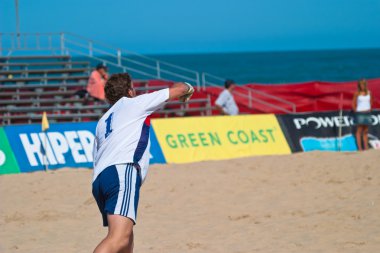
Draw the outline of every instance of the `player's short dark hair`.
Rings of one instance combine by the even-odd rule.
[[[103,69],[107,71],[107,66],[102,63],[99,63],[98,65],[97,63],[96,70]]]
[[[225,88],[227,89],[232,85],[236,83],[232,80],[230,79],[229,79],[227,79],[224,84]]]
[[[121,73],[117,74],[113,74],[107,81],[105,85],[105,96],[108,101],[111,105],[115,104],[120,98],[127,96],[129,96],[128,92],[132,89],[132,83],[130,75],[127,73]]]

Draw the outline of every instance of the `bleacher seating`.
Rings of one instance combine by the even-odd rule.
[[[109,108],[109,104],[87,97],[82,97],[77,92],[86,88],[87,83],[91,69],[90,63],[83,61],[72,61],[70,56],[63,55],[61,56],[54,55],[50,56],[13,56],[0,57],[0,122],[4,125],[11,124],[34,123],[40,123],[42,112],[46,111],[50,122],[94,121],[98,120],[105,111]],[[153,117],[172,117],[193,115],[210,115],[212,110],[209,97],[205,94],[199,93],[192,100],[185,104],[177,102],[171,102],[162,110],[154,114]],[[172,82],[157,80],[134,80],[134,84],[137,94],[150,92],[168,87],[173,84]]]

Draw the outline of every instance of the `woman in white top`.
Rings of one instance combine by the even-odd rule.
[[[363,79],[359,81],[357,85],[358,89],[355,93],[353,99],[353,109],[355,113],[355,122],[357,127],[356,134],[356,139],[359,152],[363,149],[362,141],[364,145],[364,150],[368,149],[368,127],[371,123],[371,114],[370,114],[372,106],[372,97],[370,92],[367,87],[367,82]]]

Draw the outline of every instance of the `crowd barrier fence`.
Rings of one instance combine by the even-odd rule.
[[[338,111],[333,112],[277,115],[270,114],[262,115],[251,115],[177,118],[152,120],[150,131],[151,146],[150,151],[150,163],[185,163],[212,160],[220,160],[261,155],[271,155],[288,154],[296,152],[320,150],[325,151],[356,151],[357,147],[354,135],[356,129],[351,111],[344,111],[341,117]],[[7,126],[0,128],[0,174],[7,174],[29,172],[69,167],[74,168],[93,168],[93,146],[95,134],[96,122],[88,122],[86,123],[69,123],[51,124],[48,131],[42,132],[40,124]],[[369,128],[369,143],[372,148],[380,148],[380,110],[371,111],[372,124]]]

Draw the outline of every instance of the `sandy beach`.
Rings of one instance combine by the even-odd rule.
[[[153,165],[142,190],[135,234],[135,252],[143,253],[154,252],[172,253],[187,252],[233,252],[238,253],[265,252],[380,252],[380,151],[373,150],[361,153],[327,153],[317,152],[278,156],[253,157],[234,160],[177,165]],[[0,252],[35,253],[91,252],[107,231],[101,224],[101,218],[91,194],[91,169],[63,169],[55,171],[0,176]]]

